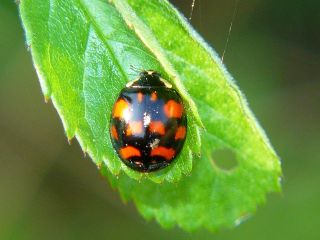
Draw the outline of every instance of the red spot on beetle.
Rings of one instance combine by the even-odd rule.
[[[183,113],[183,108],[182,104],[178,103],[177,102],[173,100],[169,100],[164,106],[164,112],[168,118],[181,118],[181,117]]]
[[[155,156],[159,156],[165,158],[167,161],[172,159],[175,155],[176,152],[175,151],[173,148],[168,148],[161,146],[158,147],[153,149],[152,148],[150,156],[152,157]]]
[[[126,117],[123,115],[126,114],[127,111],[129,111],[129,105],[125,100],[121,99],[120,99],[116,102],[113,112],[113,117],[116,118],[122,118]]]
[[[138,102],[141,103],[142,102],[144,97],[143,93],[139,92],[138,91],[137,96]]]
[[[126,130],[126,135],[129,136],[134,135],[138,135],[142,133],[143,133],[143,125],[142,121],[133,121],[128,123],[128,126]]]
[[[178,127],[178,128],[175,135],[175,140],[182,139],[184,139],[186,135],[186,128],[183,126],[182,126]]]
[[[164,135],[165,133],[165,127],[163,123],[164,122],[158,121],[152,121],[151,123],[150,121],[149,127],[149,131],[153,133],[157,133],[161,135]]]
[[[124,159],[128,159],[132,157],[141,157],[141,155],[140,151],[136,148],[131,146],[126,146],[128,147],[121,148],[119,152],[120,156]]]
[[[111,134],[114,139],[119,140],[119,137],[116,129],[114,125],[113,125],[111,129]]]
[[[156,92],[152,92],[151,95],[150,99],[152,100],[150,101],[155,101],[159,98],[158,97]]]

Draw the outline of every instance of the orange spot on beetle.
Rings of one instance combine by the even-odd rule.
[[[175,135],[175,140],[182,139],[184,139],[186,134],[186,128],[183,126],[182,126],[178,127],[178,128]]]
[[[144,97],[143,93],[139,92],[138,91],[137,98],[139,103],[141,103],[142,102]]]
[[[161,146],[158,147],[151,150],[151,154],[150,155],[151,157],[156,156],[164,157],[167,161],[172,159],[175,155],[175,150],[172,148],[168,148]]]
[[[114,125],[113,125],[111,129],[111,134],[114,139],[119,140],[119,137],[116,129]]]
[[[183,111],[183,107],[181,103],[177,103],[177,102],[173,100],[169,100],[164,106],[164,112],[168,118],[181,118],[182,116]]]
[[[140,134],[143,132],[143,125],[142,121],[132,121],[131,123],[130,121],[126,130],[126,135],[128,136]]]
[[[125,117],[124,114],[129,111],[129,105],[125,100],[121,99],[117,101],[114,108],[113,113],[113,117],[116,118],[123,118]]]
[[[127,159],[133,157],[141,157],[141,155],[140,151],[136,148],[131,146],[126,146],[128,147],[121,148],[119,152],[120,156],[124,159]]]
[[[165,128],[164,124],[160,121],[152,121],[151,123],[150,121],[149,128],[150,132],[155,133],[159,133],[157,134],[164,135],[165,133]]]
[[[156,101],[158,97],[156,92],[152,92],[151,95],[151,99],[150,97],[151,101]]]

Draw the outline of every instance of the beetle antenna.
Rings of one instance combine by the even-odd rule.
[[[130,69],[135,72],[138,73],[145,71],[143,69],[139,69],[139,68],[133,65],[130,65]]]

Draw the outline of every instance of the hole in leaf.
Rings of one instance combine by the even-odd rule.
[[[212,156],[214,164],[219,168],[223,170],[229,171],[232,170],[237,167],[238,163],[235,153],[230,149],[219,149],[221,150],[217,150],[212,153]]]

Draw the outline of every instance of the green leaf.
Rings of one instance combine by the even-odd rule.
[[[147,177],[155,182],[160,183],[166,180],[170,182],[179,181],[183,174],[189,174],[192,168],[193,153],[199,155],[200,147],[200,137],[194,119],[199,118],[192,100],[183,89],[179,88],[189,106],[188,117],[190,125],[185,147],[176,161],[169,167],[156,173],[144,174],[136,172],[125,166],[118,158],[112,147],[109,135],[109,122],[112,107],[120,91],[126,83],[136,77],[137,73],[131,69],[129,65],[134,65],[138,68],[159,70],[169,80],[168,75],[157,59],[140,40],[136,35],[125,23],[114,6],[100,0],[90,1],[83,0],[79,1],[33,1],[25,0],[20,5],[21,15],[26,31],[27,41],[30,46],[36,69],[40,78],[40,82],[46,99],[51,98],[62,120],[68,138],[71,139],[75,136],[78,140],[83,150],[88,153],[99,167],[103,164],[107,165],[111,172],[118,175],[122,169],[132,178],[137,179]],[[174,84],[180,84],[175,79]]]
[[[281,171],[278,158],[262,130],[253,116],[240,92],[214,52],[194,31],[185,20],[166,0],[114,0],[110,2],[102,0],[22,0],[20,7],[21,17],[26,31],[27,41],[30,46],[35,65],[45,97],[51,98],[60,116],[69,139],[76,136],[84,151],[88,152],[103,174],[107,176],[114,187],[118,188],[124,200],[133,200],[145,218],[155,218],[162,226],[169,227],[177,224],[187,230],[203,227],[213,230],[222,227],[233,226],[255,211],[257,204],[264,203],[266,192],[279,191]],[[111,108],[118,94],[127,82],[133,79],[136,74],[130,69],[130,65],[145,69],[153,69],[161,72],[164,77],[173,84],[183,97],[188,109],[188,134],[186,144],[179,158],[169,167],[161,171],[150,174],[137,173],[125,167],[118,158],[112,148],[108,130]],[[224,170],[217,165],[212,156],[214,152],[221,149],[228,149],[234,153],[237,159],[237,166],[230,170]]]

